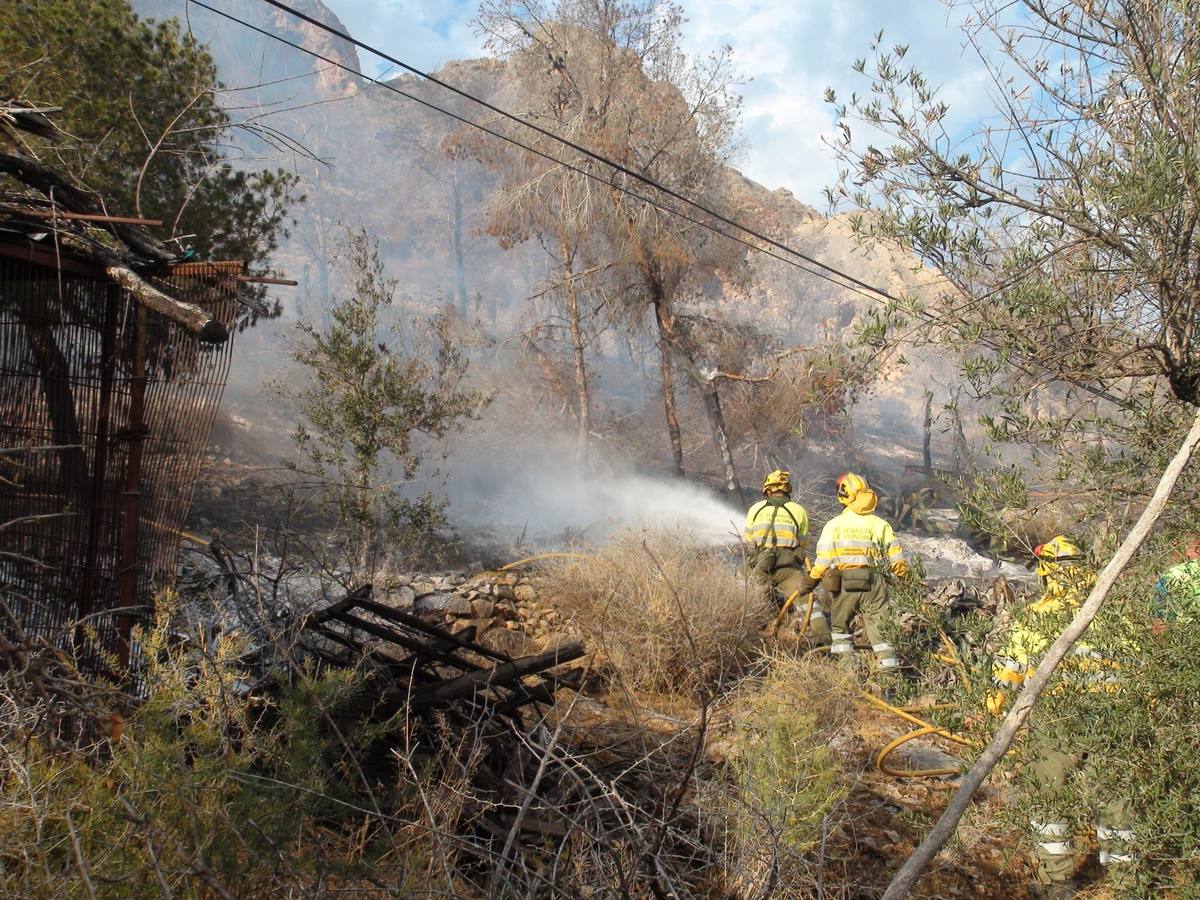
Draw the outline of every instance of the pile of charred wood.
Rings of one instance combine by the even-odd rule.
[[[703,728],[684,726],[669,735],[585,714],[595,703],[582,693],[587,674],[584,645],[569,641],[536,654],[512,658],[476,642],[471,627],[455,633],[411,613],[373,601],[369,585],[297,619],[292,631],[242,659],[249,669],[269,673],[250,689],[267,696],[281,689],[289,671],[315,666],[363,672],[354,696],[327,713],[330,728],[347,735],[378,727],[379,738],[358,752],[348,769],[378,798],[388,796],[388,787],[436,769],[444,783],[454,782],[452,810],[430,826],[451,861],[460,890],[467,895],[584,896],[593,885],[606,885],[600,892],[626,896],[685,896],[695,893],[717,855],[711,823],[703,822],[694,801],[694,771],[702,756]]]
[[[475,642],[472,627],[455,634],[410,613],[372,601],[369,584],[348,594],[344,599],[300,618],[297,639],[289,651],[337,668],[366,667],[371,671],[371,715],[385,718],[404,708],[415,711],[452,707],[467,708],[478,714],[512,716],[528,704],[553,702],[557,686],[577,684],[577,675],[563,678],[548,671],[581,658],[586,651],[580,642],[571,642],[539,654],[514,659]],[[245,662],[261,665],[268,662],[269,648],[255,649]]]
[[[350,691],[335,703],[313,703],[312,720],[338,750],[318,765],[345,774],[345,792],[337,802],[359,812],[340,825],[389,838],[401,833],[427,842],[455,896],[688,896],[701,893],[720,856],[721,839],[696,802],[697,767],[703,764],[704,727],[684,724],[670,733],[599,715],[602,706],[582,690],[588,671],[584,645],[573,641],[516,659],[476,642],[470,628],[454,633],[421,617],[374,601],[367,586],[335,602],[279,618],[272,634],[232,661],[242,704],[256,712],[243,724],[273,734],[290,689],[319,681],[322,672],[353,673]],[[29,709],[60,710],[82,720],[89,706],[95,713],[88,737],[100,759],[121,736],[123,720],[140,702],[130,684],[93,685],[64,667],[65,654],[44,642],[14,635],[19,624],[7,617],[0,669],[5,692],[24,679]],[[178,630],[171,646],[181,659],[200,659],[212,649],[198,631],[190,638]],[[138,740],[137,728],[129,728],[123,740]],[[270,779],[271,771],[251,773]]]

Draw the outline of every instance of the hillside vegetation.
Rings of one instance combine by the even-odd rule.
[[[1200,742],[1194,722],[1200,690],[1200,474],[1200,289],[1199,20],[1189,3],[972,0],[964,36],[994,76],[996,105],[967,140],[909,51],[878,36],[827,97],[839,136],[830,217],[745,179],[733,167],[739,140],[738,72],[731,49],[700,60],[685,53],[683,9],[665,0],[485,0],[475,17],[490,57],[445,64],[438,77],[540,125],[536,133],[501,115],[483,132],[397,95],[398,90],[472,118],[479,109],[425,79],[366,80],[347,41],[245,0],[227,6],[268,33],[204,47],[179,24],[146,25],[124,1],[43,0],[0,9],[0,177],[7,204],[42,211],[62,184],[163,222],[160,245],[277,268],[300,281],[286,305],[247,285],[237,323],[230,401],[209,442],[208,463],[180,540],[178,579],[130,609],[92,605],[55,635],[39,634],[19,568],[54,570],[0,522],[0,894],[24,897],[587,897],[1200,897]],[[782,481],[785,469],[811,524],[793,574],[809,568],[822,528],[846,507],[894,524],[906,566],[878,521],[820,547],[820,563],[865,559],[872,573],[787,598],[747,572],[782,549],[740,540],[745,507]],[[685,195],[843,273],[819,280],[786,251],[764,256],[676,195]],[[37,355],[44,378],[57,363],[44,334],[12,320],[14,366]],[[95,617],[138,614],[125,665],[100,643]],[[335,72],[282,53],[270,33],[309,42],[347,67]],[[852,601],[865,615],[823,646],[816,627]],[[24,489],[24,469],[7,454],[48,448],[0,447],[0,489]],[[37,220],[14,231],[30,246],[56,231]],[[138,0],[141,13],[170,14],[168,0]],[[319,23],[339,21],[319,0],[307,1]],[[608,166],[547,135],[602,151]],[[101,249],[114,237],[99,224],[86,239]]]

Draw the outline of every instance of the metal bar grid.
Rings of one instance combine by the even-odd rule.
[[[215,347],[198,342],[175,325],[143,312],[125,293],[105,280],[81,276],[78,271],[0,256],[0,589],[28,635],[61,643],[74,642],[84,665],[101,672],[129,659],[129,626],[152,611],[155,595],[173,580],[180,536],[230,365],[231,342]],[[236,315],[237,266],[192,264],[185,273],[158,279],[156,286],[175,297],[203,306],[232,329]]]

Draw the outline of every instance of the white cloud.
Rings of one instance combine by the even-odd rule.
[[[425,71],[436,69],[449,60],[480,57],[485,54],[481,40],[476,36],[470,23],[476,12],[475,4],[466,0],[420,0],[414,3],[409,0],[326,0],[327,4],[343,22],[350,33],[360,40]],[[361,62],[364,72],[376,76],[393,73],[394,69],[388,63],[363,52]]]
[[[947,7],[938,0],[912,0],[903,4],[886,4],[863,0],[828,0],[824,3],[724,2],[717,0],[685,0],[690,20],[685,30],[690,51],[705,54],[725,44],[732,45],[739,70],[752,80],[743,89],[745,100],[744,134],[748,148],[741,161],[745,174],[770,188],[785,187],[809,205],[823,207],[821,189],[836,178],[836,162],[822,139],[833,134],[833,110],[822,100],[826,86],[834,87],[841,96],[866,89],[865,81],[851,70],[854,59],[869,56],[869,43],[882,28],[886,44],[908,43],[907,61],[926,72],[932,83],[946,85],[946,100],[970,118],[982,107],[988,79],[974,53],[962,53],[963,38],[955,20],[947,20]]]

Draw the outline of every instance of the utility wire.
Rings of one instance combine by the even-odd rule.
[[[225,18],[431,109],[549,161],[620,191],[628,196],[827,281],[836,286],[873,300],[876,296],[900,303],[894,295],[771,238],[669,188],[649,177],[607,158],[420,70],[276,0],[263,1],[357,47],[381,58],[573,150],[620,173],[641,182],[765,243],[818,267],[813,269],[734,234],[728,233],[660,201],[627,188],[610,179],[537,149],[521,141],[371,76],[367,76],[340,62],[214,7],[201,0],[188,1]],[[825,273],[844,279],[844,283]]]
[[[788,253],[886,299],[899,302],[897,298],[885,291],[738,222],[705,205],[674,190],[646,175],[606,157],[530,121],[507,111],[462,89],[423,71],[289,6],[279,0],[262,0],[270,5],[346,41],[395,65],[565,146],[706,214],[781,251]]]
[[[892,294],[819,261],[719,214],[702,205],[658,184],[654,181],[509,113],[414,68],[274,0],[263,0],[296,16],[331,34],[342,38],[357,46],[541,133],[582,153],[705,212],[711,216],[786,252],[819,266],[822,271],[808,267],[734,234],[730,234],[655,199],[638,193],[624,186],[530,146],[518,140],[373,77],[365,75],[340,62],[216,8],[200,0],[187,0],[227,19],[372,83],[560,166],[611,187],[662,211],[677,217],[827,281],[836,286],[872,300],[879,297],[896,302],[903,302]],[[1072,379],[1072,384],[1088,393],[1119,405],[1120,401],[1105,389]],[[1009,364],[1026,375],[1038,377],[1034,370],[1010,357]],[[920,317],[933,324],[936,318],[928,312],[917,312]],[[999,352],[999,344],[984,339],[983,344]],[[832,273],[852,283],[844,284],[826,273]]]

